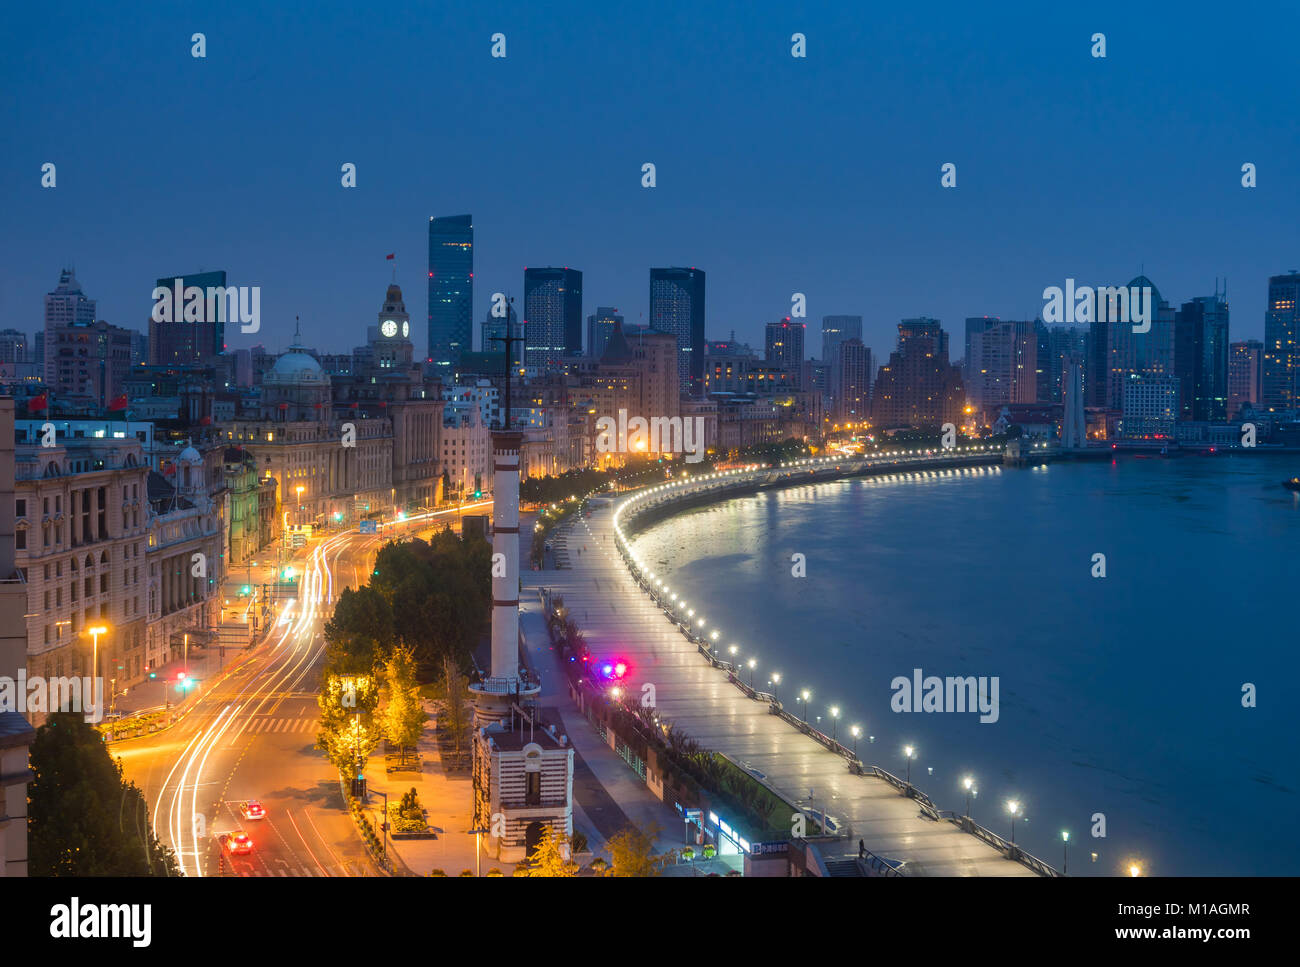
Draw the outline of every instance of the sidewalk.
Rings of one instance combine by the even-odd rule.
[[[421,757],[420,771],[389,774],[384,754],[379,750],[369,758],[365,772],[369,796],[367,807],[377,831],[384,804],[382,792],[387,792],[390,802],[397,802],[410,788],[415,787],[421,804],[427,811],[427,822],[438,838],[395,840],[389,835],[388,849],[398,871],[427,877],[434,868],[442,869],[449,877],[458,876],[464,869],[475,870],[475,836],[468,833],[472,826],[472,783],[469,773],[448,776],[443,770],[437,747],[432,705],[425,700],[424,707],[430,717],[417,748]],[[483,853],[479,871],[485,875],[493,866],[508,875],[513,872],[512,864],[504,864]]]
[[[559,719],[575,751],[574,798],[574,824],[588,837],[588,848],[594,853],[601,853],[608,839],[628,825],[634,825],[647,833],[656,828],[654,843],[656,852],[665,852],[685,845],[683,821],[673,809],[654,796],[610,745],[600,738],[594,727],[574,706],[567,690],[567,680],[552,648],[539,600],[524,598],[520,604],[520,623],[530,664],[541,675],[543,690],[538,701],[544,717]]]

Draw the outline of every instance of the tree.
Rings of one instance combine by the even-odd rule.
[[[466,740],[469,724],[467,709],[469,698],[468,683],[455,661],[449,657],[444,660],[444,684],[446,713],[440,725],[454,740],[456,753],[460,754],[462,741]]]
[[[389,600],[373,587],[363,587],[359,589],[345,589],[339,599],[332,616],[325,626],[327,643],[326,668],[340,674],[362,675],[371,673],[387,656],[393,645],[395,634],[395,624]]]
[[[526,862],[518,867],[515,875],[533,877],[572,877],[577,875],[580,866],[575,862],[564,858],[561,848],[562,840],[557,840],[548,826]]]
[[[658,831],[657,827],[651,826],[648,833],[630,824],[608,840],[607,845],[611,854],[612,864],[608,874],[617,877],[650,877],[660,875],[662,868],[671,858],[671,853],[655,856],[653,849],[653,837]]]
[[[399,747],[404,763],[406,748],[417,745],[425,723],[428,718],[419,701],[415,676],[415,664],[409,648],[403,646],[394,649],[386,664],[386,673],[388,698],[383,715],[383,728],[389,742]]]
[[[180,876],[173,852],[159,841],[150,826],[148,808],[138,787],[123,778],[120,763],[112,760],[99,732],[74,713],[53,713],[36,734],[29,756],[35,778],[29,786],[29,873],[34,876]]]
[[[375,709],[378,703],[378,689],[373,678],[367,675],[346,676],[327,673],[318,696],[318,705],[321,711],[320,724],[316,745],[349,781],[358,776],[358,770],[377,746],[382,736],[382,730],[375,722]]]

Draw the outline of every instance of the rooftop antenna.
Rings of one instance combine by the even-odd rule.
[[[490,342],[503,342],[503,348],[505,367],[505,379],[504,410],[502,420],[502,430],[510,429],[512,386],[512,348],[514,344],[524,342],[524,336],[513,336],[510,323],[513,313],[512,309],[513,296],[506,296],[507,307],[505,336],[490,336]]]

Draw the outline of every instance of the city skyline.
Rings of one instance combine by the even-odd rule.
[[[491,291],[512,291],[527,265],[570,265],[584,271],[586,306],[618,305],[630,326],[649,321],[643,272],[655,265],[698,265],[711,275],[706,333],[761,344],[762,326],[788,313],[792,293],[806,293],[809,321],[836,314],[864,315],[863,343],[883,353],[898,319],[926,315],[953,327],[972,314],[1031,320],[1041,308],[1041,289],[1069,277],[1098,281],[1147,274],[1178,302],[1212,292],[1214,278],[1229,279],[1236,338],[1263,338],[1267,278],[1290,270],[1298,200],[1287,187],[1297,134],[1267,120],[1284,111],[1281,57],[1267,53],[1284,33],[1228,24],[1217,40],[1225,67],[1213,77],[1166,78],[1131,49],[1194,43],[1196,28],[1144,11],[1113,9],[1108,58],[1088,57],[1088,28],[1062,12],[1043,11],[1029,24],[956,10],[922,48],[935,76],[920,78],[909,66],[927,26],[920,12],[788,14],[771,4],[756,6],[752,23],[726,41],[707,24],[670,41],[608,11],[559,26],[526,9],[499,15],[505,33],[520,38],[503,60],[487,56],[491,27],[428,16],[395,42],[377,24],[340,27],[339,14],[239,31],[247,12],[232,11],[230,36],[209,27],[209,58],[195,61],[171,20],[91,11],[62,25],[69,43],[86,51],[55,84],[39,84],[30,53],[6,41],[3,73],[21,108],[9,127],[21,150],[0,160],[6,211],[29,231],[6,239],[0,273],[2,324],[31,332],[52,272],[72,264],[108,322],[133,329],[145,325],[151,281],[167,270],[225,269],[233,283],[265,287],[261,334],[229,333],[229,346],[284,348],[300,315],[323,349],[348,347],[354,320],[369,318],[374,279],[391,251],[408,294],[425,270],[427,219],[445,213],[474,212],[478,253],[471,320],[484,319]],[[580,70],[550,58],[540,93],[560,94],[601,66],[617,71],[629,83],[582,94],[597,122],[632,114],[644,120],[632,134],[577,156],[497,152],[502,128],[549,147],[560,136],[521,98],[539,47],[549,41],[596,57]],[[446,122],[467,133],[454,143],[398,119],[370,138],[321,138],[318,115],[285,117],[281,105],[311,83],[314,95],[358,116],[414,77],[404,53],[437,50],[452,81]],[[243,149],[219,140],[186,166],[103,148],[189,103],[218,101],[209,120],[272,160],[249,166]],[[97,37],[147,45],[159,55],[112,94],[92,95],[71,138],[58,109],[93,76],[120,74]],[[1197,107],[1216,119],[1215,145],[1193,156],[1170,156],[1160,145],[1197,126],[1147,116],[1150,97],[1167,102],[1170,118]],[[301,78],[304,44],[315,62],[341,62],[358,44],[393,45],[392,71]],[[1017,91],[1026,82],[1065,111],[1027,126]],[[708,86],[717,96],[686,120],[673,107],[690,86]],[[681,78],[652,87],[649,65],[668,55],[685,61]],[[870,133],[837,123],[859,100],[872,105]],[[1204,205],[1226,213],[1218,244],[1205,244]],[[991,67],[973,84],[963,71],[973,49],[993,54]],[[11,36],[44,35],[49,26],[20,13]],[[789,57],[793,29],[810,38],[807,60]],[[40,165],[58,164],[57,188],[40,188]],[[1258,166],[1258,188],[1241,187],[1241,164]],[[880,157],[864,149],[881,140],[909,145]],[[657,164],[657,187],[641,188],[641,164]],[[939,186],[944,163],[957,164],[957,188]],[[187,212],[160,233],[156,209]],[[357,164],[356,189],[339,184],[342,164]],[[250,66],[234,80],[222,68],[233,56]],[[552,197],[536,189],[539,181],[575,187]],[[834,133],[838,151],[808,153]],[[1033,148],[1032,164],[1006,161]],[[868,58],[850,40],[867,37]],[[395,135],[408,150],[385,151]],[[882,30],[904,41],[881,45]]]

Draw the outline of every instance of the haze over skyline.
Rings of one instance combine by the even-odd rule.
[[[39,329],[43,298],[69,263],[107,322],[144,330],[154,281],[161,276],[224,268],[231,284],[262,285],[262,332],[227,331],[229,347],[287,347],[299,314],[308,343],[323,351],[348,351],[374,322],[394,263],[423,355],[428,217],[469,212],[475,218],[475,341],[493,290],[522,295],[524,266],[569,265],[584,272],[584,318],[599,305],[618,306],[630,324],[645,321],[650,266],[695,265],[708,272],[707,336],[736,336],[761,350],[763,325],[789,314],[792,292],[808,296],[809,355],[817,355],[823,314],[862,314],[867,345],[887,353],[899,318],[930,315],[958,334],[966,316],[1036,317],[1046,285],[1124,283],[1144,272],[1175,307],[1228,277],[1233,339],[1262,337],[1267,277],[1296,267],[1300,132],[1291,117],[1289,40],[1300,16],[1281,6],[1258,17],[1214,21],[1213,71],[1176,68],[1180,51],[1210,55],[1204,25],[1114,3],[1070,10],[815,10],[766,2],[718,7],[540,9],[495,3],[465,13],[400,3],[374,11],[332,5],[301,15],[240,3],[140,12],[70,4],[16,11],[0,47],[4,121],[11,148],[0,159],[6,225],[0,269],[0,328]],[[957,164],[957,189],[940,188],[940,165]],[[1093,32],[1107,33],[1107,58],[1089,56]],[[342,163],[357,164],[357,189],[340,187]],[[807,59],[789,56],[793,32],[807,35]],[[192,32],[206,33],[207,58],[190,57]],[[57,164],[57,188],[40,187],[41,164]],[[1241,187],[1241,164],[1256,164],[1259,188]],[[490,37],[505,32],[509,56],[492,59]],[[642,163],[657,165],[657,188],[641,188]]]

